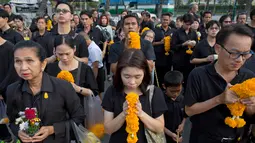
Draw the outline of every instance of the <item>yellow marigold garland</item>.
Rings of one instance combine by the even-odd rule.
[[[127,141],[129,143],[136,143],[138,140],[137,133],[139,129],[139,119],[137,115],[137,111],[136,104],[138,102],[139,98],[138,94],[137,94],[133,92],[129,93],[126,97],[126,101],[127,100],[129,108],[127,109],[127,113],[128,113],[126,117],[126,130],[128,134]]]
[[[225,120],[225,124],[233,128],[239,128],[243,127],[246,123],[244,119],[241,118],[246,107],[245,105],[239,102],[235,102],[237,103],[227,104],[227,106],[231,113],[232,117],[226,117]],[[255,78],[251,78],[253,79],[249,79],[240,84],[237,84],[231,87],[230,90],[234,91],[238,96],[241,99],[250,97],[255,96]]]
[[[102,124],[96,124],[90,128],[89,129],[94,135],[100,139],[104,136],[104,125]]]
[[[142,35],[145,31],[150,30],[150,28],[146,27],[142,29],[141,34]]]
[[[52,21],[50,20],[48,20],[46,25],[47,29],[47,31],[50,31],[52,28]]]
[[[129,32],[129,38],[130,36],[129,43],[129,48],[140,49],[141,49],[140,38],[139,34],[136,32]]]
[[[166,36],[165,38],[164,36],[164,42],[165,52],[166,50],[165,55],[169,55],[170,47],[171,37],[170,36]]]
[[[74,83],[74,79],[72,74],[68,71],[64,70],[62,70],[59,74],[58,72],[57,78],[59,78],[65,80],[69,82]]]
[[[191,50],[192,46],[188,45],[188,50],[186,50],[186,54],[192,55],[191,54],[194,52]]]

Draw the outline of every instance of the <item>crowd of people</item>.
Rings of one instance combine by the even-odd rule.
[[[11,143],[16,138],[23,142],[63,143],[71,141],[68,122],[72,120],[77,124],[83,125],[86,118],[84,99],[89,96],[97,96],[101,98],[104,115],[104,127],[105,133],[110,135],[109,143],[127,143],[126,121],[129,105],[125,98],[128,93],[133,92],[139,95],[139,100],[136,105],[139,122],[138,139],[137,143],[144,143],[148,142],[147,130],[158,134],[163,133],[165,140],[161,143],[179,143],[183,141],[182,133],[185,127],[185,122],[191,121],[191,127],[189,143],[254,143],[255,139],[255,96],[243,99],[239,99],[237,95],[228,88],[234,85],[255,77],[255,58],[254,54],[255,44],[253,44],[255,31],[255,9],[249,13],[251,22],[247,23],[247,13],[239,12],[236,17],[236,21],[232,21],[231,15],[224,15],[218,20],[212,20],[213,13],[205,10],[199,17],[197,3],[192,4],[189,11],[173,20],[173,13],[163,13],[160,18],[160,22],[153,21],[149,12],[145,11],[141,13],[141,17],[135,13],[130,13],[125,10],[120,14],[121,19],[116,24],[108,11],[100,15],[96,9],[89,11],[85,10],[75,15],[72,7],[69,3],[61,2],[55,6],[55,13],[51,18],[47,15],[33,19],[29,28],[25,27],[23,16],[12,14],[10,4],[0,5],[0,101],[7,104],[6,113],[10,122],[0,125],[0,141]],[[34,136],[29,136],[14,123],[20,111],[24,111],[26,107],[37,108],[41,120],[40,129]],[[247,106],[243,117],[247,123],[243,128],[232,128],[224,123],[224,119],[231,114],[226,105],[238,102]],[[134,49],[130,47],[130,32],[140,33],[140,49]],[[75,81],[70,83],[55,77],[62,71],[70,71]],[[105,90],[105,83],[106,79],[112,84]],[[0,106],[2,112],[5,106]]]

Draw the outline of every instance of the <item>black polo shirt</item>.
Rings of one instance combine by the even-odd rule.
[[[253,55],[245,62],[246,63],[242,66],[250,70],[255,73],[255,55]]]
[[[148,28],[153,30],[154,28],[154,23],[150,20],[148,21],[144,22],[146,21],[141,21],[143,22],[139,25],[141,26],[140,29],[140,33],[145,27],[149,27]]]
[[[124,41],[124,40],[116,42],[112,46],[111,44],[108,60],[109,63],[117,63],[118,60],[120,56],[123,52],[125,50]],[[140,39],[141,43],[141,50],[142,50],[144,54],[148,61],[149,60],[156,60],[155,54],[153,48],[152,44],[148,41],[143,39]]]
[[[201,34],[200,40],[202,40],[206,38],[207,37],[206,28],[204,25],[205,24],[201,24],[199,27],[199,30]]]
[[[14,45],[20,41],[24,40],[23,36],[11,28],[9,28],[9,29],[3,32],[1,32],[1,37],[4,38],[4,39],[9,41],[14,44]]]
[[[171,53],[169,52],[170,55],[166,56],[165,53],[166,53],[165,49],[164,44],[160,44],[162,45],[158,45],[154,46],[154,50],[156,57],[156,66],[167,67],[167,66],[172,64],[170,64],[171,62]],[[172,35],[174,31],[174,30],[169,27],[168,28],[166,31],[160,26],[161,27],[156,27],[154,30],[155,36],[154,40],[155,42],[159,42],[163,39],[164,39],[165,36],[171,36],[172,38]]]
[[[185,65],[190,64],[190,55],[186,54],[186,50],[188,49],[188,46],[182,46],[183,43],[189,40],[195,40],[197,44],[198,43],[197,39],[197,35],[196,32],[192,31],[188,31],[190,32],[187,34],[186,33],[184,29],[185,28],[181,28],[174,32],[171,41],[171,46],[170,50],[173,51],[173,63],[180,66],[187,66]],[[191,49],[194,50],[194,49],[195,48]]]
[[[33,40],[33,41],[38,43],[43,46],[45,41],[44,40],[45,37],[49,34],[51,34],[46,30],[45,29],[45,33],[42,35],[39,34],[39,31],[36,31],[32,33],[32,37],[31,40]]]
[[[212,98],[224,92],[227,85],[227,83],[216,71],[214,66],[215,62],[214,63],[207,65],[195,68],[190,74],[188,79],[187,86],[185,94],[184,102],[186,106],[191,106],[196,103],[203,102]],[[214,139],[218,137],[220,138],[225,137],[230,137],[235,138],[237,130],[230,127],[223,122],[226,117],[232,116],[229,110],[225,104],[221,104],[203,113],[197,115],[191,116],[192,128],[191,132],[197,133],[198,137],[193,136],[192,138],[197,138],[200,136],[209,136]],[[255,76],[252,72],[242,67],[238,72],[238,73],[235,77],[230,83],[233,85],[240,83]]]
[[[184,97],[181,93],[176,99],[177,100],[172,100],[171,98],[166,95],[165,94],[165,99],[168,109],[164,114],[165,123],[165,127],[171,131],[171,132],[176,133],[176,131],[178,128],[178,127],[182,122],[184,118],[184,106],[183,99],[184,101]],[[167,142],[173,141],[171,137],[167,135],[166,136]]]
[[[209,56],[209,55],[216,54],[214,47],[215,46],[211,47],[209,44],[207,39],[208,38],[204,39],[197,44],[192,54],[191,59],[191,60],[195,58],[205,58]],[[196,64],[196,66],[200,66],[205,65],[210,63],[212,62],[204,62],[206,63]]]
[[[70,35],[69,36],[73,37],[76,48],[75,56],[76,56],[80,58],[88,57],[89,56],[88,49],[86,42],[83,36],[82,36],[78,34],[73,31],[71,31],[66,35]],[[46,35],[43,41],[44,41],[43,47],[45,48],[47,55],[47,57],[49,57],[53,55],[54,43],[56,36],[60,35],[57,30],[53,30],[51,33],[51,34]]]

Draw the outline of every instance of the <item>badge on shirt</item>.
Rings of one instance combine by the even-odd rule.
[[[44,94],[44,99],[48,99],[48,93],[46,91]]]
[[[28,37],[24,37],[25,42],[26,41],[31,39]]]

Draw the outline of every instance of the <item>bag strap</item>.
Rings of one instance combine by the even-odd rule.
[[[82,63],[80,61],[78,64],[78,70],[76,75],[76,79],[75,82],[76,80],[75,84],[78,85],[80,84],[80,76]]]
[[[154,88],[154,85],[150,85],[149,88],[149,101],[150,105],[149,103],[150,107],[150,111],[152,115],[152,100],[155,86]]]

